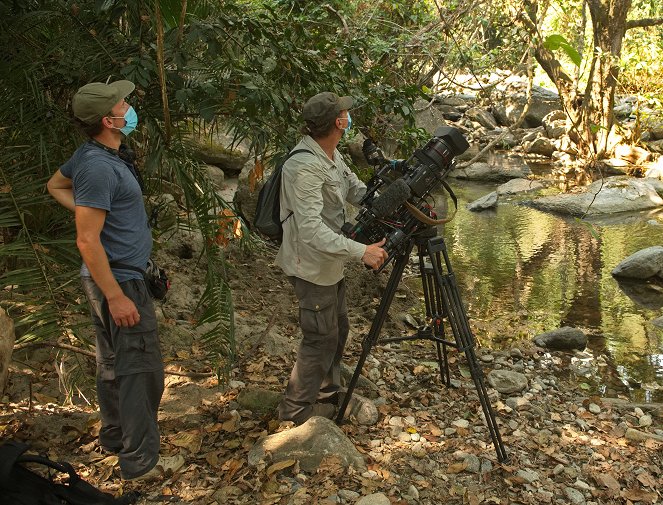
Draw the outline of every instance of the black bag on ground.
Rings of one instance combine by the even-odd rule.
[[[14,441],[9,441],[0,446],[0,504],[5,505],[127,505],[136,503],[139,496],[135,491],[118,498],[103,492],[81,479],[71,465],[65,462],[55,462],[45,457],[23,454],[28,450],[28,445]],[[26,463],[38,464],[49,471],[49,477],[45,478],[26,467]],[[53,482],[53,474],[59,473],[68,474],[68,481],[64,484]]]
[[[280,192],[283,166],[288,159],[297,153],[306,152],[313,154],[309,150],[299,149],[289,153],[287,157],[280,164],[276,166],[273,172],[269,178],[264,184],[259,193],[254,220],[254,226],[260,233],[269,239],[281,243],[283,231],[282,225],[292,214],[288,215],[282,222],[280,218]]]
[[[147,287],[153,299],[163,300],[166,296],[171,284],[165,271],[157,265],[155,261],[150,258],[146,269],[145,270],[129,265],[118,262],[110,262],[111,268],[117,268],[130,270],[138,272],[142,274]]]

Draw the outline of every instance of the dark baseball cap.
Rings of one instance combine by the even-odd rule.
[[[75,117],[87,124],[93,124],[109,113],[114,106],[128,96],[135,89],[135,85],[131,81],[125,80],[120,80],[108,84],[97,82],[90,83],[83,86],[77,91],[72,100],[72,108]]]
[[[314,96],[307,101],[303,108],[302,115],[304,120],[312,123],[316,125],[321,126],[337,117],[340,111],[350,109],[354,102],[353,98],[349,96],[340,97],[336,94],[332,92],[323,92]]]

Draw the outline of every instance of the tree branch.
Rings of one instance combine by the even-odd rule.
[[[633,28],[649,27],[652,26],[663,25],[663,18],[645,18],[647,19],[631,20],[627,21],[626,26],[626,30]]]

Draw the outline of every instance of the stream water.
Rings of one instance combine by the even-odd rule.
[[[495,210],[474,213],[465,209],[466,204],[494,190],[496,186],[449,180],[459,200],[458,212],[454,220],[439,230],[448,247],[452,264],[478,340],[483,347],[506,348],[521,340],[531,340],[536,334],[566,326],[581,328],[588,336],[588,348],[584,356],[555,361],[556,374],[574,373],[586,394],[625,395],[639,402],[663,401],[663,329],[651,322],[663,315],[661,288],[646,306],[633,300],[638,296],[627,294],[611,275],[612,269],[628,256],[643,248],[663,244],[663,213],[613,216],[608,220],[589,222],[547,214],[524,206],[505,203],[503,198]]]

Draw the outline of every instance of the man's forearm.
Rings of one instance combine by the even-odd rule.
[[[48,189],[50,194],[56,201],[69,210],[73,212],[75,211],[75,202],[73,194],[73,190],[70,188],[53,188],[49,187]]]
[[[106,253],[100,241],[92,242],[84,242],[78,241],[78,246],[81,256],[93,279],[108,301],[124,294],[122,290],[112,273]]]

